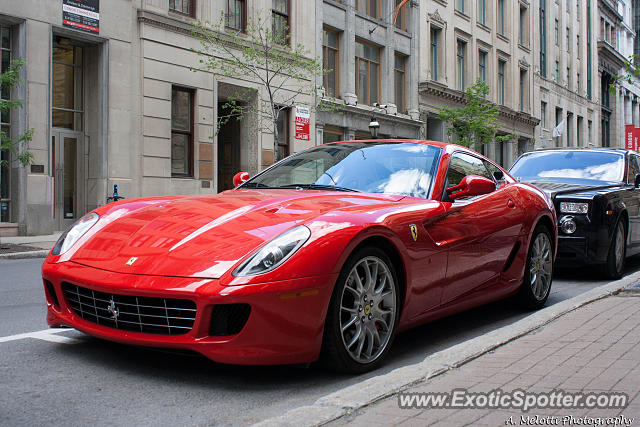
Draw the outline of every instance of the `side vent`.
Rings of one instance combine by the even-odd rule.
[[[513,248],[508,257],[503,269],[503,272],[507,271],[511,266],[520,248],[521,244],[522,243],[518,240],[515,244]]]
[[[237,334],[242,330],[248,320],[251,311],[251,307],[249,304],[242,303],[238,304],[218,304],[213,307],[209,335],[212,336],[228,336]]]
[[[46,295],[51,303],[57,308],[61,308],[53,285],[49,280],[43,279],[44,284],[46,292]]]

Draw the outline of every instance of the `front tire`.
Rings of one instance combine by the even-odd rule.
[[[522,305],[528,309],[539,309],[543,307],[549,295],[551,287],[553,271],[553,251],[551,234],[545,225],[538,225],[535,229],[530,242],[525,269],[524,279],[520,289],[519,298]]]
[[[399,286],[394,266],[387,255],[382,250],[372,247],[365,247],[355,252],[344,265],[333,292],[327,315],[323,339],[323,352],[322,359],[325,366],[332,370],[355,374],[366,372],[377,368],[386,356],[395,336],[399,314]]]
[[[614,235],[609,250],[606,262],[604,268],[604,274],[606,278],[616,280],[621,278],[623,274],[625,261],[626,249],[626,227],[621,217],[616,224]]]

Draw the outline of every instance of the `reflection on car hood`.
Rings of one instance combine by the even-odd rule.
[[[579,193],[594,193],[599,190],[620,187],[624,184],[614,182],[592,181],[582,180],[582,182],[572,182],[574,183],[558,181],[534,180],[525,182],[527,182],[539,188],[549,194],[552,198],[560,194]]]
[[[368,209],[401,200],[403,196],[334,192],[285,190],[234,190],[211,196],[186,197],[148,205],[111,221],[99,222],[95,227],[100,227],[84,245],[73,250],[71,261],[106,270],[125,273],[208,278],[218,278],[249,253],[288,229],[330,211],[341,209]],[[126,211],[127,205],[122,203],[111,208]],[[114,217],[113,213],[106,209],[102,218]],[[138,199],[130,204],[140,204],[145,199]]]

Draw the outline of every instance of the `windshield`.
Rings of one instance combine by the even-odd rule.
[[[440,152],[439,148],[423,144],[409,143],[370,142],[364,143],[353,142],[319,146],[303,151],[284,160],[268,170],[245,183],[239,188],[293,188],[322,189],[403,195],[426,198],[429,194]]]
[[[531,153],[520,158],[509,171],[512,176],[523,181],[562,179],[587,180],[611,182],[612,181],[622,181],[624,176],[624,157],[622,153],[583,150],[567,151],[544,151]]]

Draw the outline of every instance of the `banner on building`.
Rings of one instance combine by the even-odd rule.
[[[630,149],[631,150],[635,149],[635,143],[634,139],[635,133],[635,128],[633,124],[629,124],[625,125],[625,136],[626,134],[625,141],[626,149]]]
[[[633,133],[633,145],[632,149],[636,151],[640,150],[640,128],[634,128]]]
[[[99,33],[99,0],[62,0],[62,8],[63,12],[62,16],[63,20],[63,26],[80,30],[91,33]]]
[[[295,119],[295,139],[310,141],[310,108],[304,107],[296,106]]]

